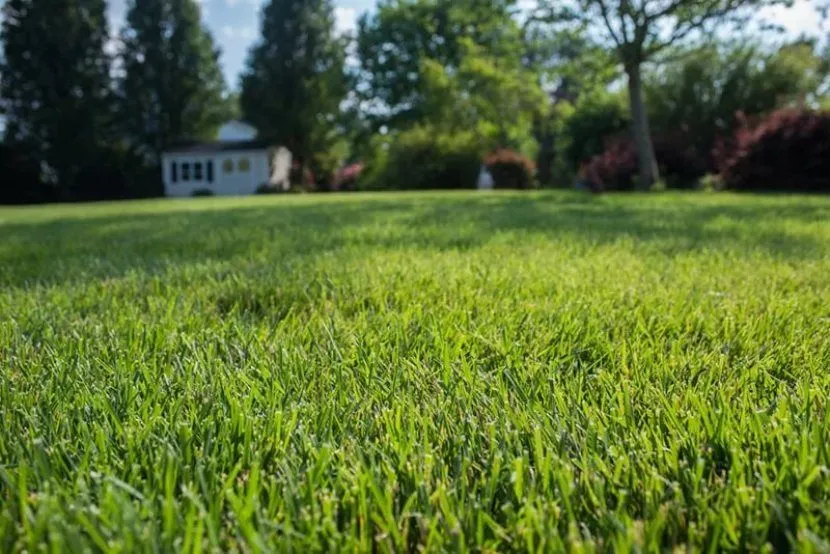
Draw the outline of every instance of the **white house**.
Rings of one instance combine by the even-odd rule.
[[[233,121],[223,125],[214,142],[183,143],[164,152],[162,156],[162,171],[166,197],[187,197],[195,195],[245,195],[254,194],[258,188],[265,186],[285,190],[289,188],[289,176],[292,160],[291,153],[286,149],[256,139],[256,129],[242,122]]]

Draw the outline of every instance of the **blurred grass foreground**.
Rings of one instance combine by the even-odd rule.
[[[0,550],[10,552],[319,552],[672,551],[827,551],[830,546],[830,198],[668,194],[593,197],[567,192],[263,197],[0,209]]]

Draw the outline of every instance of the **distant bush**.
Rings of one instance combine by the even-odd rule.
[[[101,149],[97,155],[89,160],[80,170],[73,181],[69,183],[65,191],[68,201],[95,201],[161,197],[164,193],[160,168],[153,164],[148,164],[143,156],[123,145],[115,144]]]
[[[610,93],[603,91],[597,91],[580,98],[574,105],[558,106],[559,117],[561,121],[557,149],[566,163],[574,171],[581,163],[603,153],[609,141],[622,136],[626,136],[630,128],[630,118],[626,98],[621,94]]]
[[[494,187],[498,189],[526,189],[531,187],[534,182],[535,167],[533,162],[516,151],[505,149],[498,149],[486,156],[484,162],[494,181]]]
[[[212,190],[208,189],[198,189],[194,191],[193,191],[191,195],[193,197],[210,197],[215,195],[215,194]]]
[[[587,187],[596,192],[607,191],[634,190],[635,182],[637,171],[637,161],[636,152],[633,145],[630,141],[613,141],[602,153],[592,157],[580,170],[580,176]]]
[[[280,188],[272,185],[268,183],[263,183],[256,188],[255,193],[257,195],[262,195],[281,194],[287,192]]]
[[[429,127],[419,127],[404,132],[393,138],[385,155],[384,166],[373,176],[377,181],[372,187],[415,190],[475,188],[481,164],[481,148],[474,132],[464,132],[451,134],[437,133]]]
[[[0,185],[0,204],[28,204],[50,202],[57,201],[57,190],[42,181],[38,163],[23,147],[4,144],[0,144],[0,176],[2,176],[2,185]]]
[[[636,189],[638,174],[638,163],[636,147],[631,139],[611,141],[604,152],[592,158],[582,167],[581,176],[589,188],[596,191],[627,191]],[[668,188],[679,189],[686,189],[698,187],[700,178],[707,173],[709,167],[708,156],[700,153],[688,142],[682,134],[672,134],[655,137],[654,142],[655,153],[663,180]]]
[[[289,176],[292,189],[297,189],[311,191],[316,188],[316,181],[314,171],[306,165],[305,169],[299,161],[295,160],[292,164],[292,167]]]
[[[775,112],[754,125],[744,122],[729,141],[724,141],[717,147],[715,155],[724,187],[731,190],[746,191],[825,192],[830,192],[830,112],[820,112],[788,109]]]
[[[351,191],[356,190],[361,177],[364,171],[365,167],[363,163],[360,162],[348,165],[336,171],[332,179],[332,189],[339,191]]]

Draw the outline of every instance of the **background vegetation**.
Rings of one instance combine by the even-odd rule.
[[[698,188],[703,180],[738,190],[829,190],[830,184],[810,175],[830,174],[826,155],[814,154],[809,175],[800,175],[801,164],[765,165],[714,178],[726,167],[743,167],[742,150],[728,147],[742,142],[755,128],[808,118],[820,136],[827,133],[830,55],[827,37],[791,37],[775,32],[755,15],[778,0],[635,0],[546,0],[527,10],[513,0],[383,0],[360,20],[354,35],[337,34],[331,1],[268,0],[261,11],[261,32],[238,84],[224,84],[214,41],[201,22],[195,0],[130,0],[124,29],[107,29],[104,0],[65,0],[55,10],[36,0],[9,0],[3,4],[0,103],[7,127],[0,155],[2,201],[15,203],[148,197],[161,195],[159,156],[164,149],[181,140],[210,139],[221,122],[233,116],[251,121],[268,140],[290,147],[300,164],[295,185],[305,190],[470,188],[476,183],[472,166],[481,164],[489,154],[508,152],[516,175],[532,167],[531,186],[579,186],[596,190],[646,190],[657,187]],[[782,137],[777,144],[783,153],[800,148]],[[771,115],[783,109],[794,111],[792,116]],[[349,180],[337,178],[348,167]],[[107,42],[115,30],[119,40]]]

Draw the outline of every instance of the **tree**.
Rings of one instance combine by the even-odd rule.
[[[545,0],[549,20],[574,23],[590,30],[613,49],[627,76],[633,135],[636,146],[641,187],[649,187],[660,179],[654,151],[643,90],[642,68],[644,63],[654,60],[669,49],[705,35],[717,26],[745,21],[754,12],[767,5],[787,2],[785,0]]]
[[[737,45],[717,43],[705,45],[688,53],[677,63],[646,75],[644,88],[649,100],[648,113],[656,134],[681,132],[685,139],[702,156],[708,159],[717,139],[732,136],[739,122],[738,114],[751,118],[769,113],[781,107],[818,104],[823,74],[822,59],[816,54],[813,42],[800,40],[783,46],[772,52],[764,52],[759,45],[742,43]]]
[[[130,0],[126,24],[121,33],[123,76],[118,83],[119,99],[119,120],[130,143],[141,152],[158,163],[161,153],[173,142],[183,139],[209,138],[231,113],[229,102],[223,98],[225,84],[219,64],[219,53],[210,34],[202,25],[199,8],[194,0]]]
[[[290,149],[303,166],[312,162],[316,153],[324,154],[336,139],[338,111],[347,91],[344,67],[345,62],[346,40],[336,34],[333,8],[330,0],[269,0],[262,12],[261,40],[251,49],[242,81],[240,102],[244,118],[258,128],[262,137],[283,145]]]
[[[604,97],[610,84],[618,78],[619,70],[613,55],[600,45],[589,39],[583,29],[551,29],[533,17],[528,17],[522,27],[524,47],[524,64],[536,77],[540,86],[547,92],[552,106],[543,114],[537,115],[534,124],[534,135],[540,147],[536,162],[538,179],[543,185],[566,181],[579,165],[572,162],[574,151],[593,151],[597,142],[601,146],[605,134],[591,135],[587,143],[576,142],[569,132],[570,115],[584,113],[580,106],[587,97],[589,118],[602,115],[592,108],[596,97]],[[595,122],[599,125],[580,125],[583,129],[606,130],[616,125],[612,119]],[[583,144],[592,145],[587,149],[582,148]]]
[[[0,92],[6,119],[6,141],[17,148],[27,151],[40,167],[47,181],[60,186],[64,196],[71,197],[76,189],[85,185],[77,180],[81,169],[109,139],[112,120],[110,78],[111,62],[104,49],[108,36],[104,0],[7,0],[2,9],[2,30],[0,34],[4,53],[0,69],[3,77]]]
[[[483,147],[487,149],[507,147],[519,150],[528,155],[534,155],[537,147],[533,134],[533,126],[536,116],[543,113],[547,107],[546,98],[533,73],[522,66],[519,48],[511,55],[494,56],[469,39],[460,39],[459,44],[462,54],[460,62],[455,71],[449,71],[436,60],[426,59],[422,61],[421,70],[422,90],[424,94],[422,121],[437,130],[456,132],[475,129]]]
[[[451,74],[458,69],[465,54],[465,48],[459,41],[463,37],[482,48],[486,55],[494,59],[514,55],[521,46],[520,30],[513,16],[515,0],[382,0],[373,15],[363,15],[358,26],[357,52],[360,62],[358,93],[375,128],[383,127],[406,128],[420,122],[425,110],[425,93],[422,68],[423,60],[431,60]]]

